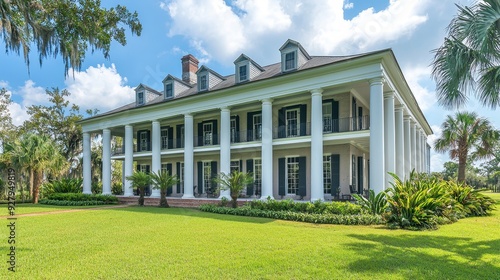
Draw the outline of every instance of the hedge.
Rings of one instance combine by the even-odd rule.
[[[94,200],[92,201],[76,201],[60,200],[56,200],[42,199],[38,202],[41,204],[53,205],[62,206],[82,206],[101,205],[110,204],[103,201]]]
[[[47,200],[62,201],[100,201],[105,203],[103,204],[111,204],[118,203],[118,198],[114,196],[110,195],[93,194],[73,193],[55,193],[48,195]]]
[[[347,215],[333,214],[325,213],[327,214],[304,213],[288,211],[273,211],[269,210],[253,209],[248,206],[244,206],[239,208],[231,208],[223,207],[211,204],[203,204],[198,208],[202,211],[223,214],[258,217],[295,221],[312,223],[325,224],[359,225],[365,225],[384,224],[382,217],[378,215],[365,214]]]

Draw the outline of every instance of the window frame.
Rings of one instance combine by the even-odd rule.
[[[249,81],[249,75],[248,71],[249,69],[248,64],[238,65],[238,74],[239,82]],[[242,76],[242,69],[246,70],[244,71],[244,76]]]
[[[300,167],[299,162],[299,157],[286,157],[285,182],[286,186],[285,184],[286,195],[298,195],[299,191],[299,171]],[[292,175],[290,171],[295,171],[295,176],[290,176]],[[292,182],[294,186],[290,186]],[[292,167],[291,165],[295,166],[297,167]]]
[[[168,99],[173,98],[174,94],[174,88],[173,83],[166,83],[165,86],[165,99]],[[169,94],[170,91],[170,96]]]
[[[332,162],[331,158],[332,158],[331,154],[324,154],[323,157],[323,193],[326,194],[331,194],[332,184],[333,186],[332,179],[332,171],[331,173]]]
[[[137,93],[137,104],[139,105],[143,105],[145,100],[145,95],[144,91],[141,91]]]
[[[292,51],[284,53],[284,71],[289,71],[297,69],[297,53],[294,49],[294,51]],[[290,58],[289,57],[289,56],[294,56]]]
[[[208,74],[202,74],[204,75],[200,75],[199,80],[199,90],[202,91],[208,90]]]

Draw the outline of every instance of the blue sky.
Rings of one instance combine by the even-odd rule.
[[[233,61],[243,52],[263,66],[279,61],[279,47],[289,38],[300,42],[311,55],[343,55],[392,48],[407,80],[413,92],[436,135],[429,137],[429,144],[440,134],[439,127],[447,115],[454,113],[437,106],[435,95],[435,84],[430,78],[431,51],[441,44],[445,35],[445,29],[456,12],[455,3],[469,5],[470,1],[393,0],[389,1],[297,0],[266,1],[250,0],[208,0],[130,1],[103,1],[105,5],[113,6],[117,4],[125,5],[131,10],[136,10],[143,25],[143,31],[140,37],[128,35],[126,47],[113,43],[109,60],[105,60],[101,53],[88,54],[80,71],[76,71],[74,76],[65,77],[62,59],[58,57],[45,60],[40,68],[36,50],[31,53],[30,75],[21,55],[0,53],[0,86],[9,89],[15,103],[9,109],[16,125],[27,119],[26,107],[35,104],[46,104],[45,89],[55,87],[68,89],[72,94],[70,99],[83,109],[96,108],[103,112],[133,101],[133,90],[140,82],[161,91],[161,82],[168,73],[180,78],[181,68],[180,58],[187,53],[194,54],[204,64],[223,75],[231,74],[234,70]],[[475,110],[500,128],[500,119],[497,112],[482,107],[472,100],[466,109]],[[432,171],[440,171],[448,156],[432,153]]]

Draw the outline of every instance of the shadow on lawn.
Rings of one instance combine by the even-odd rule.
[[[214,219],[224,221],[228,221],[245,223],[249,223],[262,224],[269,223],[274,221],[273,219],[253,217],[240,216],[232,215],[220,214],[205,212],[192,208],[177,208],[173,207],[169,208],[162,208],[155,206],[131,206],[127,207],[121,208],[116,208],[108,209],[114,211],[127,211],[136,213],[153,214],[157,214],[167,216],[171,215],[180,216]]]
[[[500,239],[474,242],[469,238],[461,238],[442,236],[412,235],[405,235],[399,236],[371,234],[366,235],[356,234],[350,234],[349,236],[363,242],[350,243],[346,245],[351,249],[366,258],[361,262],[352,263],[348,266],[350,271],[361,273],[369,273],[376,275],[377,273],[395,271],[402,274],[407,279],[413,278],[422,279],[500,279],[500,270],[498,266],[498,260],[500,253]],[[482,258],[488,259],[488,261],[483,260]],[[496,266],[491,263],[496,263]]]

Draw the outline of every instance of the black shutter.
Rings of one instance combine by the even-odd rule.
[[[136,166],[136,170],[138,173],[141,169],[140,170],[141,165],[139,164],[137,164]]]
[[[176,170],[178,179],[181,180],[180,173],[180,162],[177,162],[176,165]],[[181,191],[180,181],[179,181],[176,186],[177,189],[177,193],[178,195]]]
[[[286,163],[286,158],[280,158],[278,159],[279,165],[279,195],[281,196],[285,196],[286,192],[285,187],[286,183],[285,181]]]
[[[247,114],[247,141],[252,141],[254,140],[253,129],[254,124],[253,123],[253,116],[259,112],[250,112],[248,113]]]
[[[146,137],[147,141],[147,151],[151,151],[151,131],[149,130],[145,131],[147,132],[147,139]]]
[[[235,130],[236,130],[235,134],[236,133],[234,141],[235,143],[239,143],[240,141],[240,126],[239,121],[240,123],[239,116],[237,115],[235,116],[233,116],[233,118],[235,121],[235,126],[236,124]]]
[[[167,128],[168,138],[168,147],[166,148],[170,149],[174,148],[173,145],[173,127],[168,126],[170,127]]]
[[[332,113],[333,127],[333,131],[335,132],[339,132],[339,102],[337,101],[332,101]]]
[[[363,194],[363,177],[364,173],[363,166],[363,157],[358,157],[358,162],[357,160],[358,168],[358,194]]]
[[[199,123],[198,124],[198,146],[203,146],[203,123],[201,122]]]
[[[302,197],[306,196],[307,195],[307,191],[306,187],[307,183],[306,170],[306,157],[299,157],[298,159],[299,167],[298,194],[299,195]]]
[[[145,190],[145,194],[146,196],[150,196],[151,194],[151,188],[149,184],[148,186],[146,186]],[[150,165],[146,165],[146,174],[150,174]],[[149,132],[148,135],[149,137]]]
[[[338,154],[332,154],[331,157],[331,179],[332,183],[331,192],[332,196],[338,195],[337,194],[337,192],[340,186],[340,155]]]
[[[150,174],[150,165],[146,165],[146,173],[149,174]]]
[[[217,120],[213,120],[212,123],[213,142],[213,145],[217,145],[218,143],[218,133]]]
[[[300,107],[300,136],[305,136],[307,133],[307,105],[303,104],[301,104]]]
[[[172,165],[171,163],[167,163],[166,166],[167,171],[170,176],[172,176]],[[167,196],[172,194],[173,188],[173,186],[167,189]]]
[[[140,150],[140,133],[143,131],[139,130],[138,130],[136,134],[137,134],[136,143],[136,148],[135,152],[139,152]]]
[[[239,160],[239,171],[242,172],[243,172],[242,164],[242,160]]]
[[[212,161],[211,164],[211,184],[212,192],[215,193],[215,189],[217,188],[217,184],[214,180],[217,176],[218,175],[217,170],[217,161]]]
[[[176,128],[176,144],[175,148],[181,148],[182,146],[181,130],[184,125],[180,124],[182,125],[177,125]]]
[[[249,173],[253,173],[253,159],[250,159],[246,160],[246,172]],[[249,196],[253,195],[254,191],[254,184],[252,183],[253,184],[248,184],[246,188],[246,194]]]
[[[286,107],[282,107],[278,112],[278,138],[282,138],[286,137],[286,130],[285,117],[285,113]]]
[[[198,168],[198,181],[197,192],[198,194],[202,194],[203,192],[203,162],[199,161],[197,164]]]

